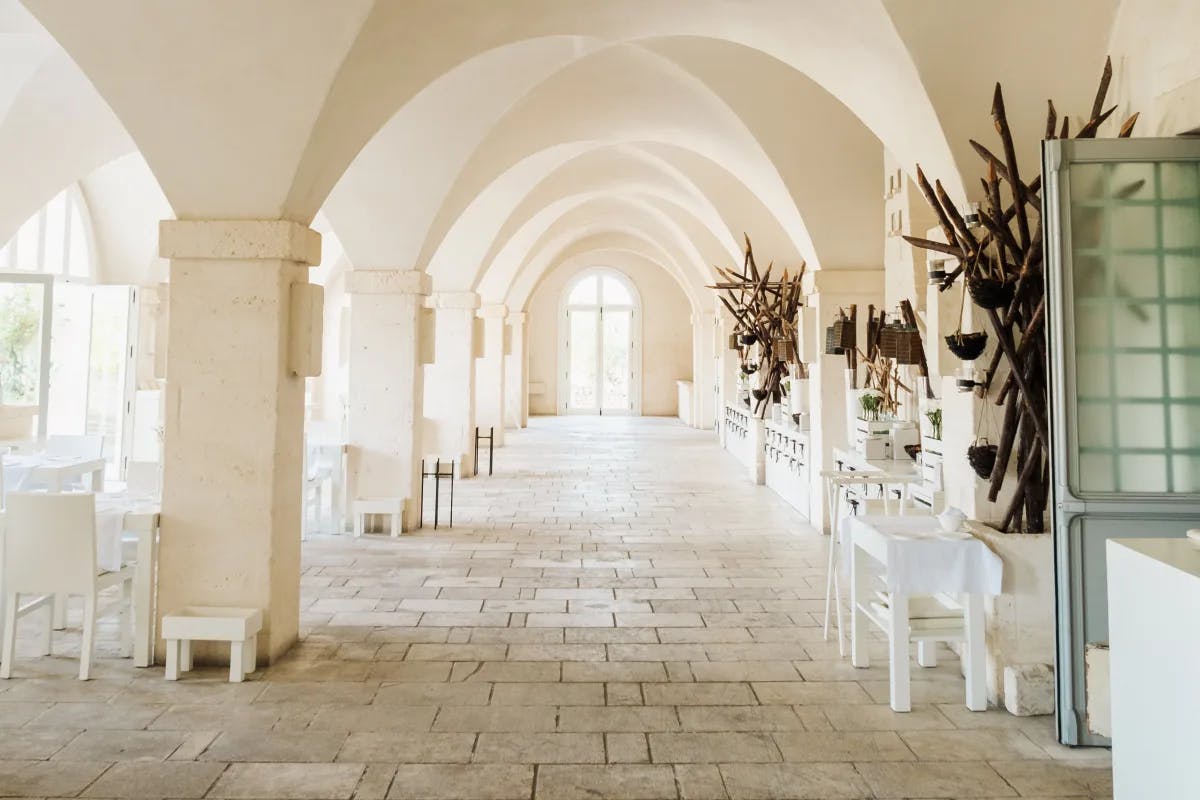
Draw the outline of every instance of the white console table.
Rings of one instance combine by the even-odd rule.
[[[1200,770],[1195,767],[1200,731],[1200,551],[1183,538],[1173,539],[1110,539],[1107,543],[1107,571],[1113,753],[1114,800],[1140,800],[1144,798],[1200,798]]]

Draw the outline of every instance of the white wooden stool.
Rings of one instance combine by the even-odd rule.
[[[353,524],[353,535],[357,538],[362,536],[365,528],[365,514],[381,514],[390,516],[390,535],[397,538],[401,532],[401,517],[404,505],[404,499],[396,497],[377,497],[375,498],[357,498],[352,502]]]
[[[262,612],[258,609],[207,607],[187,607],[162,618],[162,635],[166,643],[166,664],[165,679],[178,681],[179,673],[192,670],[191,642],[196,641],[227,641],[231,643],[230,669],[230,682],[242,682],[245,675],[256,670],[257,636],[262,627]]]

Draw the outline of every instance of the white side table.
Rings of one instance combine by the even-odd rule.
[[[231,643],[230,669],[230,682],[243,682],[245,674],[255,672],[257,638],[262,626],[262,612],[258,609],[205,607],[188,607],[163,617],[161,634],[166,642],[166,680],[177,680],[180,673],[192,670],[191,641],[227,641]]]

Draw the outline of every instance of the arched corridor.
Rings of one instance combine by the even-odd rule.
[[[965,711],[957,658],[945,650],[936,668],[916,671],[912,713],[895,715],[887,707],[887,670],[880,641],[872,648],[878,665],[856,670],[820,634],[826,540],[771,491],[728,476],[732,461],[707,435],[666,419],[546,417],[510,437],[492,479],[462,482],[456,494],[455,526],[402,537],[316,537],[304,546],[301,640],[287,656],[243,685],[224,684],[224,668],[204,669],[177,685],[107,664],[95,680],[81,684],[34,677],[0,687],[0,721],[33,726],[34,738],[10,736],[0,748],[0,786],[44,794],[109,794],[135,784],[147,796],[383,798],[793,798],[1099,796],[1110,790],[1107,758],[1081,757],[1054,742],[1051,719]],[[75,662],[64,658],[31,662],[30,676],[69,671]],[[17,755],[49,762],[4,762]]]

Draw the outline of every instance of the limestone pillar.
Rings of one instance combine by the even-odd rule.
[[[508,315],[508,351],[505,356],[505,418],[506,426],[512,428],[521,428],[527,426],[527,398],[525,325],[528,315],[524,312],[513,312]]]
[[[297,638],[299,618],[301,486],[303,452],[304,378],[292,374],[287,363],[291,285],[308,282],[307,267],[320,262],[320,235],[292,221],[167,221],[160,223],[160,254],[170,262],[164,473],[157,603],[161,615],[193,604],[262,608],[265,623],[258,641],[258,657],[271,661],[284,653]],[[200,648],[196,657],[206,659],[210,651]]]
[[[395,498],[404,500],[402,526],[405,531],[420,527],[420,463],[422,447],[424,368],[420,357],[421,313],[430,288],[430,276],[419,270],[355,269],[347,275],[347,293],[351,295],[349,378],[349,498]]]
[[[484,321],[484,342],[483,357],[477,360],[476,386],[477,406],[476,413],[477,423],[481,429],[494,428],[494,445],[498,447],[504,444],[505,404],[505,321],[509,311],[504,304],[490,304],[480,307],[478,315]]]
[[[480,305],[478,293],[470,292],[436,292],[430,298],[429,305],[434,309],[436,333],[436,355],[426,396],[433,401],[426,411],[438,433],[436,452],[448,454],[459,460],[461,476],[471,476],[474,471],[474,433],[476,413],[475,394],[475,358],[474,335],[476,312]]]
[[[715,345],[717,333],[716,328],[716,313],[701,311],[692,315],[693,335],[693,411],[691,423],[694,428],[709,430],[713,429],[716,397],[717,351]]]
[[[809,465],[811,509],[810,522],[819,529],[828,526],[828,510],[825,506],[825,491],[820,471],[836,468],[832,452],[835,447],[849,448],[851,435],[847,425],[848,394],[847,387],[847,364],[845,356],[824,355],[824,331],[832,324],[840,308],[848,310],[851,304],[857,305],[859,322],[857,335],[859,344],[865,341],[868,304],[878,307],[883,301],[884,275],[882,270],[825,269],[806,273],[803,286],[806,296],[806,304],[815,310],[802,318],[813,329],[802,331],[802,337],[812,336],[820,349],[815,361],[809,364],[810,450],[811,456]],[[864,370],[860,367],[859,382],[861,387]]]

